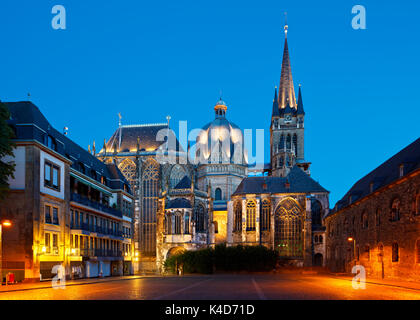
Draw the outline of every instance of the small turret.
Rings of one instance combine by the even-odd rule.
[[[304,109],[303,107],[303,103],[301,91],[301,85],[299,85],[298,99],[297,108],[297,115],[305,115]]]

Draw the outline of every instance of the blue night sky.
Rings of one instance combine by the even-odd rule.
[[[305,158],[312,163],[312,176],[331,192],[331,208],[357,180],[404,147],[419,137],[419,104],[420,44],[418,40],[420,1],[414,1],[267,1],[92,1],[22,1],[2,0],[0,4],[0,100],[5,101],[27,100],[27,93],[56,129],[69,126],[69,137],[86,148],[95,139],[98,147],[112,135],[118,124],[117,112],[121,112],[125,123],[165,122],[166,115],[172,115],[172,128],[176,129],[179,120],[188,120],[189,129],[201,127],[214,118],[213,108],[221,89],[228,106],[227,117],[242,128],[266,129],[266,162],[269,154],[269,128],[274,87],[279,84],[284,38],[284,11],[288,12],[290,53],[295,87],[301,82],[305,112]],[[51,8],[58,3],[65,6],[67,13],[67,30],[54,30],[51,26]],[[351,8],[357,4],[365,5],[367,12],[367,30],[353,30]]]

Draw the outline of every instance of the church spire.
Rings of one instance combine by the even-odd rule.
[[[278,99],[277,90],[277,85],[275,88],[275,93],[273,101],[272,118],[280,116],[279,109]]]
[[[293,82],[292,75],[291,66],[288,47],[287,36],[288,31],[287,16],[286,17],[286,23],[284,28],[285,36],[285,40],[283,56],[282,65],[281,76],[279,90],[279,102],[280,108],[285,108],[288,99],[291,108],[296,108],[296,100]]]
[[[300,115],[305,115],[304,109],[303,107],[303,103],[301,91],[301,85],[299,85],[298,99],[297,106],[297,114]]]

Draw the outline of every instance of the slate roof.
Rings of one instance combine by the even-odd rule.
[[[98,159],[86,150],[58,131],[52,126],[41,112],[38,107],[29,101],[23,101],[19,102],[4,102],[10,111],[12,119],[8,121],[9,125],[14,129],[17,141],[22,140],[35,140],[42,144],[46,145],[46,139],[49,134],[56,142],[56,152],[72,161],[71,167],[77,171],[100,182],[103,175],[107,180],[107,186],[113,189],[123,189],[125,183],[129,189],[131,187],[118,168],[113,164],[105,164]],[[85,167],[85,173],[83,173],[80,163]],[[96,178],[93,172],[96,171]]]
[[[173,188],[175,189],[187,189],[191,188],[191,181],[188,176],[185,176],[184,178],[180,180],[178,184]]]
[[[117,147],[117,152],[137,152],[137,140],[139,137],[139,151],[155,151],[166,141],[158,141],[157,136],[161,130],[165,130],[163,133],[162,138],[166,138],[168,126],[167,124],[146,124],[144,125],[127,125],[117,129],[111,137],[106,143],[107,153],[113,153],[116,145]],[[183,151],[174,133],[170,129],[169,134],[172,138],[168,141],[174,141],[176,151]],[[120,142],[120,129],[121,131],[121,145]],[[169,144],[170,149],[173,150],[172,146]]]
[[[257,177],[248,177],[242,180],[242,181],[236,190],[233,195],[247,194],[276,193],[318,193],[329,192],[318,183],[307,174],[298,167],[294,166],[286,177],[261,176]],[[287,187],[287,182],[289,183],[289,187]]]
[[[355,183],[350,190],[346,193],[342,199],[337,202],[333,210],[330,211],[330,215],[367,196],[371,193],[371,182],[372,184],[372,192],[377,190],[401,178],[400,175],[400,165],[403,165],[403,176],[405,176],[416,170],[420,169],[420,138],[419,138],[386,161]],[[351,198],[351,204],[350,201],[350,196]]]
[[[184,198],[178,198],[168,201],[167,206],[166,204],[166,209],[185,208],[192,208],[190,201]]]

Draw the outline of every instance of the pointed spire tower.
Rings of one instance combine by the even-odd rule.
[[[286,17],[286,22],[284,27],[285,37],[284,49],[283,56],[281,74],[279,90],[279,108],[285,108],[288,100],[291,108],[296,108],[296,100],[291,67],[290,58],[288,46],[287,35],[288,31],[287,16]]]
[[[283,56],[279,89],[278,90],[278,99],[276,90],[275,95],[275,100],[273,104],[270,132],[271,157],[270,161],[271,168],[270,173],[272,176],[287,177],[291,169],[296,165],[309,174],[309,167],[310,163],[306,162],[304,156],[304,121],[305,113],[303,107],[302,93],[299,85],[298,102],[296,99],[293,81],[288,44],[288,25],[286,20],[284,28],[285,35],[285,39]]]

